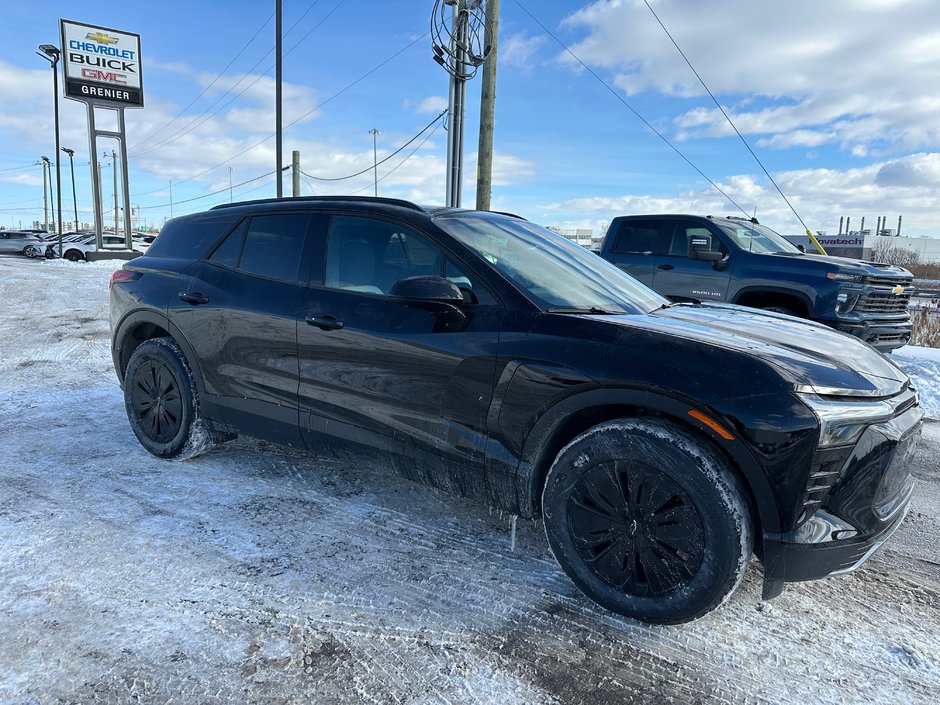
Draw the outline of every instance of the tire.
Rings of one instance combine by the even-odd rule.
[[[550,547],[563,570],[589,598],[611,611],[649,623],[676,624],[694,620],[721,605],[737,587],[745,574],[753,544],[752,522],[744,488],[727,461],[714,447],[673,422],[650,419],[622,419],[601,424],[578,436],[560,452],[549,471],[542,497],[543,520]]]
[[[23,248],[22,254],[28,258],[35,258],[37,255],[36,251],[33,245],[29,245]]]
[[[63,255],[65,259],[72,262],[76,262],[84,260],[85,258],[83,253],[79,251],[75,250],[68,250]]]
[[[791,316],[801,318],[801,316],[795,311],[789,308],[784,307],[780,306],[769,306],[761,308],[761,310],[779,313]]]
[[[131,428],[142,445],[153,455],[164,458],[190,459],[214,447],[214,436],[201,416],[198,397],[189,364],[177,343],[168,337],[146,340],[132,354],[125,373],[124,386],[125,407]]]

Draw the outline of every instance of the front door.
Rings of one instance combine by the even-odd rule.
[[[399,223],[378,218],[336,214],[329,220],[324,265],[308,292],[299,331],[301,427],[312,447],[336,437],[388,450],[403,461],[400,468],[406,476],[463,494],[474,494],[483,487],[486,416],[492,398],[499,327],[504,309],[480,278],[451,258],[433,239]],[[389,293],[396,280],[419,275],[446,276],[464,292],[465,303],[458,306],[438,305],[394,298]]]
[[[652,286],[657,292],[673,300],[726,301],[732,266],[728,248],[719,236],[701,223],[679,220],[669,226],[667,233],[668,248],[657,259]],[[711,243],[711,251],[722,253],[722,260],[710,261],[692,257],[690,243],[697,238],[707,238]]]

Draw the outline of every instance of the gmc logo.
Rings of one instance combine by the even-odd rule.
[[[87,68],[83,68],[81,72],[82,77],[87,79],[105,82],[127,85],[126,74],[110,72],[104,72],[97,69]]]

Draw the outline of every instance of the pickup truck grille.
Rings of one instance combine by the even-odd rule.
[[[906,312],[911,296],[912,278],[878,277],[869,277],[867,283],[876,290],[862,296],[854,308],[856,312],[866,314],[893,314]],[[905,291],[900,294],[894,293],[894,289],[899,286],[904,287]]]

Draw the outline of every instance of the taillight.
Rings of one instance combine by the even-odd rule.
[[[130,271],[121,269],[116,271],[110,276],[109,289],[116,283],[130,282],[136,280],[140,276],[139,272]]]

